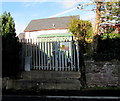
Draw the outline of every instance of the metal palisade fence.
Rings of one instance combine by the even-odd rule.
[[[25,64],[25,57],[29,57],[30,59],[30,70],[42,70],[59,71],[79,71],[79,53],[77,49],[77,43],[76,45],[74,41],[43,41],[41,42],[40,40],[36,39],[37,40],[29,39],[23,39],[25,40],[20,40],[20,41],[22,45],[22,56],[23,62],[21,63]]]

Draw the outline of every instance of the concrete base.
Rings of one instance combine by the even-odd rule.
[[[80,77],[80,73],[78,72],[66,72],[58,71],[60,72],[56,71],[31,71],[27,72],[23,72],[22,71],[21,76],[23,79],[15,80],[8,80],[7,82],[6,89],[24,89],[22,90],[27,89],[39,90],[48,89],[54,89],[58,90],[56,89],[67,90],[80,90],[81,84],[80,86],[80,81],[78,80]]]
[[[31,80],[36,79],[79,79],[80,77],[80,72],[66,71],[44,71],[35,70],[27,72],[22,72],[21,74],[21,78],[26,79],[33,79]]]

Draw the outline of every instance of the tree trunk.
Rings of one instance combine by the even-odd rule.
[[[86,88],[87,87],[86,78],[86,71],[85,66],[83,53],[84,47],[84,42],[80,40],[78,40],[78,45],[79,59],[79,63],[80,71],[81,75],[80,80],[82,87],[82,88]]]
[[[100,17],[100,11],[102,3],[101,1],[103,0],[98,0],[97,4],[96,2],[97,7],[96,11],[96,15],[95,28],[93,40],[93,45],[92,43],[93,47],[92,45],[93,51],[93,53],[96,53],[97,51],[98,45],[99,31]]]
[[[99,35],[97,35],[93,37],[93,41],[92,46],[93,53],[97,53],[98,47],[99,41],[98,43]]]

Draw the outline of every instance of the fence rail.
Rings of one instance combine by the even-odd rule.
[[[79,64],[78,66],[79,58],[79,54],[77,50],[76,46],[73,41],[49,41],[41,42],[38,40],[34,40],[31,39],[27,40],[20,40],[20,41],[22,44],[22,53],[24,57],[25,59],[25,57],[29,57],[30,59],[30,69],[33,70],[43,70],[60,71],[79,71]]]

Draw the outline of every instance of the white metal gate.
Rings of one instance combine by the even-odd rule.
[[[47,70],[64,71],[79,71],[79,66],[77,65],[79,61],[79,56],[75,43],[72,41],[52,41],[46,42],[48,41],[42,42],[38,42],[40,41],[29,39],[31,40],[26,40],[22,41],[24,56],[25,57],[30,57],[31,62],[30,63],[31,70]]]

